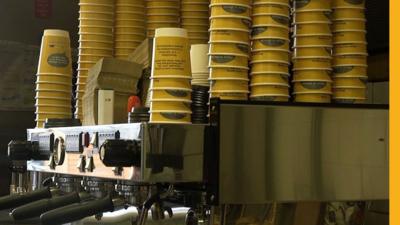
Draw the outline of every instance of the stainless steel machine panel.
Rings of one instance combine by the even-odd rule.
[[[219,203],[239,203],[243,204],[262,203],[273,201],[326,201],[388,199],[388,109],[314,107],[296,106],[252,105],[230,104],[220,104],[219,119]]]

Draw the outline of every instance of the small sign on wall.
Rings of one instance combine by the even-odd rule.
[[[52,0],[35,0],[35,16],[36,18],[45,19],[50,18],[52,14]]]

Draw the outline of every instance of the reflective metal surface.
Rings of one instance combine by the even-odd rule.
[[[256,105],[220,104],[219,127],[220,138],[219,191],[219,202],[223,204],[243,203],[248,204],[263,203],[271,201],[302,201],[359,200],[388,199],[388,109],[348,108]]]
[[[49,161],[28,161],[28,170],[33,171],[65,174],[81,176],[104,178],[123,180],[128,180],[147,183],[152,182],[201,182],[203,179],[203,153],[204,125],[165,125],[157,124],[138,123],[134,124],[124,124],[97,126],[39,129],[34,129],[28,130],[28,140],[39,140],[39,136],[54,133],[54,139],[60,137],[66,140],[65,152],[65,158],[62,165],[58,165],[53,169],[49,167]],[[137,140],[141,142],[141,167],[126,167],[119,169],[117,174],[115,168],[105,166],[100,159],[99,154],[99,146],[107,139],[117,138],[111,135],[118,132],[120,139]],[[78,145],[66,138],[68,136],[78,136],[82,133],[88,133],[92,144],[87,147],[86,146],[80,154]],[[92,158],[93,167],[92,171],[87,170],[80,160],[81,156],[85,156],[87,164],[89,158]],[[45,144],[40,143],[40,150],[45,150]]]

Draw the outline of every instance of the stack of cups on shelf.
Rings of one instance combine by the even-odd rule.
[[[160,28],[165,28],[180,27],[179,15],[180,15],[180,0],[146,0],[146,9],[147,31],[147,37],[153,38],[155,33],[155,29]]]
[[[208,79],[209,75],[208,66],[208,56],[209,44],[196,44],[191,46],[190,56],[191,58],[192,82],[192,108],[192,123],[208,123],[207,113],[208,115],[208,105],[207,105],[209,98],[209,84]]]
[[[115,18],[114,37],[115,43],[114,54],[116,58],[121,59],[127,59],[128,55],[134,51],[141,43],[146,37],[145,5],[144,0],[115,0]]]
[[[160,28],[155,30],[152,64],[151,81],[149,90],[150,96],[150,122],[155,123],[174,123],[185,124],[191,122],[191,94],[192,90],[191,85],[191,74],[190,51],[190,47],[186,30],[181,28]]]
[[[106,57],[113,57],[113,45],[114,7],[114,0],[80,0],[79,4],[80,8],[79,15],[79,48],[78,71],[78,75],[76,97],[76,106],[75,117],[78,119],[82,119],[82,99],[85,89],[89,70],[99,59]]]
[[[217,97],[224,100],[248,100],[248,74],[249,66],[248,64],[249,58],[251,18],[251,0],[211,0],[210,35],[209,63],[210,73],[210,98]]]
[[[290,9],[289,0],[253,0],[253,12],[252,17],[253,21],[252,36],[251,71],[250,75],[251,81],[250,85],[251,89],[250,96],[251,100],[277,101],[288,101],[289,97],[289,67],[290,63],[289,38],[289,17]]]
[[[189,40],[190,44],[206,44],[208,41],[209,17],[209,0],[181,0],[181,21],[182,27],[188,31]]]
[[[332,80],[331,76],[332,70],[332,52],[331,7],[331,0],[320,0],[300,1],[294,0],[293,22],[294,32],[294,44],[293,65],[294,100],[297,102],[309,102],[330,103],[332,94]]]
[[[69,33],[67,31],[57,30],[45,30],[42,39],[37,75],[36,88],[36,113],[36,128],[43,128],[46,118],[71,118],[72,114],[71,109],[72,80],[71,54]]]
[[[364,1],[333,0],[333,70],[334,68],[333,98],[335,102],[346,103],[364,103],[367,97],[367,88],[366,83],[368,78],[367,75],[367,53],[366,30],[365,7]]]

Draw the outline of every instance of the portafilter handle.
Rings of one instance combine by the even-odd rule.
[[[63,196],[54,197],[50,199],[44,199],[33,202],[19,207],[14,209],[10,214],[11,217],[15,220],[23,220],[25,219],[37,217],[41,215],[42,213],[55,209],[72,204],[80,202],[80,197],[78,193],[76,192],[72,192],[74,193],[70,193]]]
[[[68,223],[75,221],[80,220],[86,217],[92,216],[100,213],[112,211],[114,210],[114,205],[112,200],[110,196],[107,197],[82,203],[77,203],[55,209],[49,211],[44,213],[40,216],[41,224],[44,225],[58,225]]]
[[[43,189],[39,189],[31,192],[27,192],[22,194],[16,194],[10,195],[3,197],[0,198],[0,210],[8,209],[12,209],[26,204],[32,202],[42,199],[51,198],[52,196],[50,189],[51,188],[45,188]]]

